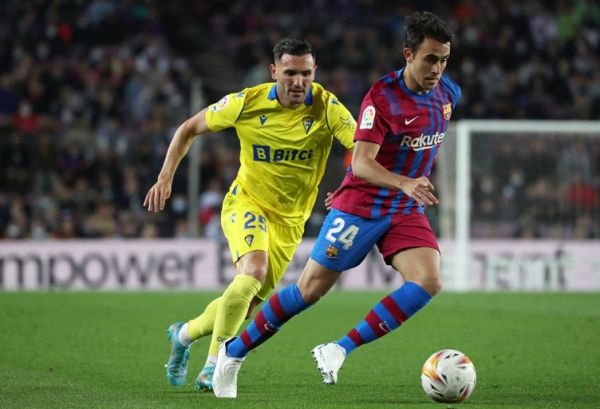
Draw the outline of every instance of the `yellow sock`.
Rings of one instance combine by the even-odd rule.
[[[248,275],[242,274],[238,274],[222,295],[217,311],[211,342],[209,350],[209,355],[217,355],[219,345],[225,340],[235,335],[243,322],[246,316],[250,303],[262,286],[258,280]]]
[[[191,340],[195,340],[203,336],[212,334],[216,315],[219,303],[220,303],[221,297],[218,297],[212,301],[207,305],[202,313],[196,318],[189,321],[188,333]]]

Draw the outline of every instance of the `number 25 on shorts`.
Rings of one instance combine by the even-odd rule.
[[[244,219],[245,221],[244,225],[244,229],[256,229],[257,227],[266,232],[267,228],[266,221],[263,215],[258,215],[258,216],[248,210],[244,215]]]

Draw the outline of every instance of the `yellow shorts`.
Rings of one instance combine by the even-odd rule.
[[[239,185],[233,185],[225,197],[221,214],[221,223],[223,231],[227,239],[234,264],[245,254],[251,251],[262,250],[268,252],[268,266],[265,281],[257,297],[263,300],[269,296],[283,276],[302,238],[305,225],[289,226],[280,224],[269,221],[267,214],[249,197],[243,191]]]

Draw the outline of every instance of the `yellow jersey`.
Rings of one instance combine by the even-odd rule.
[[[240,141],[240,167],[233,185],[239,185],[247,195],[277,223],[288,225],[303,224],[311,214],[334,138],[338,139],[347,149],[354,148],[353,140],[356,123],[349,111],[341,104],[335,95],[324,89],[322,85],[313,82],[304,103],[294,108],[285,108],[278,103],[276,83],[267,83],[244,89],[240,92],[228,94],[219,101],[209,106],[206,112],[206,122],[212,132],[234,127]]]

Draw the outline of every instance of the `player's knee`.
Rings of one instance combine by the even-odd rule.
[[[442,289],[442,285],[441,281],[439,277],[428,277],[427,279],[423,280],[423,281],[420,286],[432,296],[434,296],[439,293]]]
[[[262,284],[264,284],[267,273],[267,266],[257,265],[248,265],[250,266],[245,266],[245,267],[241,273],[252,277],[259,281]]]
[[[428,293],[432,296],[434,296],[440,292],[442,287],[441,280],[438,274],[422,274],[408,278],[408,281],[412,281],[417,284],[421,287]]]

